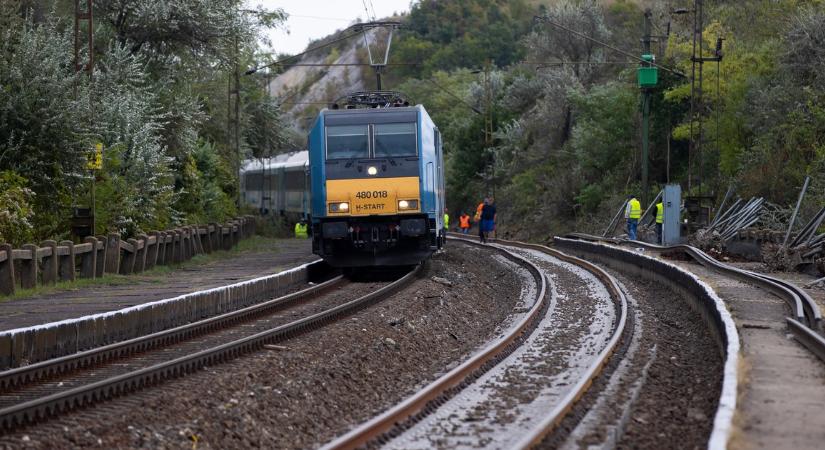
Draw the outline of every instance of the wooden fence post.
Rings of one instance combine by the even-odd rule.
[[[59,262],[58,273],[60,281],[75,281],[75,256],[74,245],[72,241],[65,240],[60,242],[60,247],[58,247],[58,251],[63,253],[62,247],[66,249],[64,254],[59,255]]]
[[[200,240],[200,230],[198,225],[190,227],[192,233],[193,239],[193,246],[195,254],[204,254],[201,238]]]
[[[0,252],[5,252],[5,259],[0,262],[0,294],[9,295],[13,294],[15,291],[14,262],[12,250],[12,246],[9,244],[0,244]]]
[[[42,257],[42,281],[43,285],[54,284],[56,283],[58,275],[58,259],[57,242],[53,240],[46,240],[41,243],[40,247],[48,247],[51,251],[51,255]]]
[[[98,242],[96,245],[97,253],[96,257],[95,276],[97,278],[103,277],[105,270],[106,259],[107,253],[107,238],[104,236],[96,236]]]
[[[97,255],[97,245],[98,241],[96,237],[89,236],[84,239],[84,243],[91,245],[91,251],[81,254],[81,261],[80,278],[89,278],[93,279],[96,277]]]
[[[21,260],[21,274],[20,272],[21,287],[25,289],[30,289],[36,287],[37,281],[38,269],[37,246],[33,244],[26,244],[22,246],[22,250],[28,250],[31,254],[31,259],[25,259]]]
[[[211,223],[207,225],[213,229],[209,232],[210,248],[210,252],[219,250],[222,247],[220,247],[218,235],[219,235],[219,225],[216,223]]]
[[[174,250],[175,242],[174,244],[175,236],[172,231],[166,231],[165,234],[164,263],[166,265],[170,265],[174,263]]]
[[[176,241],[175,256],[175,263],[183,263],[186,259],[185,238],[185,234],[183,230],[177,227],[175,230]]]
[[[143,247],[136,251],[136,257],[134,271],[135,273],[139,273],[144,271],[146,267],[146,263],[148,246],[148,236],[144,234],[140,234],[138,238],[137,244]]]
[[[201,240],[204,253],[208,254],[212,253],[211,236],[209,229],[209,224],[203,225],[202,230],[204,234],[202,235]]]
[[[161,238],[160,233],[156,231],[151,231],[150,235],[155,238],[155,244],[150,247],[147,251],[145,269],[150,269],[154,267],[157,263],[160,245]]]
[[[191,236],[188,228],[185,227],[180,230],[181,234],[182,244],[182,260],[185,261],[189,260],[191,257]]]
[[[133,273],[136,258],[137,254],[137,240],[129,238],[127,242],[132,248],[132,252],[125,249],[122,250],[122,256],[120,270],[120,274],[127,275]]]
[[[121,239],[119,234],[114,233],[110,233],[107,238],[106,245],[106,257],[105,271],[106,273],[115,274],[119,273],[120,267],[120,241]]]

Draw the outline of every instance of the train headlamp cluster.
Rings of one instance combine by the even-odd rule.
[[[399,211],[410,210],[417,210],[418,208],[418,200],[402,200],[398,201],[398,209]]]
[[[342,212],[346,212],[349,211],[349,204],[346,202],[341,202],[337,203],[330,203],[329,206],[329,211],[332,213]]]
[[[376,167],[372,166],[369,166],[367,170],[368,175],[373,176],[377,174],[378,173],[378,169]]]

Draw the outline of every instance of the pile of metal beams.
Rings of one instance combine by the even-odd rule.
[[[817,234],[819,228],[825,220],[825,207],[823,207],[802,229],[791,242],[787,246],[790,251],[800,252],[803,260],[809,260],[821,256],[825,256],[825,233]]]
[[[716,215],[712,222],[705,228],[704,233],[708,234],[717,233],[723,241],[727,241],[734,237],[739,231],[752,225],[760,219],[760,215],[763,209],[765,202],[764,198],[759,197],[744,201],[739,197],[730,207]]]

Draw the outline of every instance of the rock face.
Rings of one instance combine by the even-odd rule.
[[[367,89],[363,76],[370,68],[366,66],[291,66],[283,73],[274,78],[269,84],[271,96],[282,101],[285,116],[298,131],[305,132],[311,125],[311,121],[319,110],[325,107],[328,102],[333,101],[348,93]],[[289,61],[303,64],[353,64],[368,61],[366,54],[363,39],[354,37],[329,50],[325,49],[310,53],[298,61]]]

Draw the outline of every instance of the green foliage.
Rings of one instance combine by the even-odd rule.
[[[16,247],[32,240],[34,227],[31,222],[33,211],[31,204],[35,194],[27,186],[26,179],[10,171],[2,171],[0,175],[0,243],[9,243]]]
[[[67,236],[71,206],[88,206],[92,182],[86,159],[98,141],[104,145],[103,169],[95,173],[97,232],[116,231],[125,236],[193,221],[222,220],[235,212],[238,158],[253,154],[269,154],[287,138],[278,109],[263,94],[262,85],[256,77],[239,77],[241,106],[238,127],[239,152],[234,151],[235,136],[227,132],[226,111],[234,106],[234,99],[227,99],[226,86],[237,68],[253,65],[264,28],[279,26],[284,17],[283,11],[246,10],[242,1],[173,0],[168,2],[96,0],[95,69],[92,80],[73,69],[72,6],[58,1],[53,8],[43,8],[43,2],[1,2],[0,10],[0,167],[11,169],[25,179],[34,195],[27,199],[34,214],[27,216],[35,239]]]
[[[392,81],[409,77],[424,78],[439,70],[449,71],[459,67],[480,68],[489,60],[501,68],[519,61],[524,54],[518,40],[529,30],[532,13],[522,0],[469,0],[458,2],[448,2],[433,0],[424,0],[413,5],[407,18],[406,25],[393,45],[392,59],[396,61],[416,62],[420,65],[394,70],[390,75]]]

